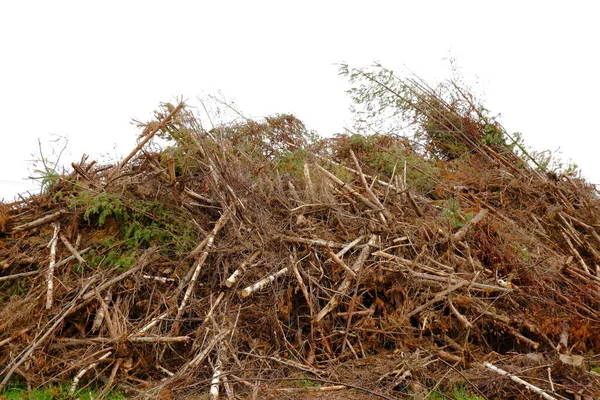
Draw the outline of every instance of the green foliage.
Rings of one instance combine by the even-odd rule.
[[[50,142],[50,147],[51,153],[50,157],[45,156],[42,144],[40,139],[38,139],[38,154],[32,156],[37,157],[33,162],[33,172],[36,174],[30,178],[39,181],[42,193],[49,193],[52,187],[53,187],[59,182],[61,175],[58,171],[59,169],[61,156],[68,144],[67,138],[57,135],[53,135],[55,136]]]
[[[506,147],[505,139],[503,130],[498,127],[497,125],[493,124],[486,124],[484,128],[484,134],[481,140],[483,144],[490,146],[495,147],[499,146]]]
[[[78,195],[70,199],[69,209],[84,208],[83,218],[87,223],[92,222],[92,219],[96,219],[97,223],[101,228],[105,223],[108,217],[112,217],[121,222],[127,222],[129,215],[128,211],[120,197],[109,193],[101,193],[97,194],[86,191],[80,191]]]
[[[443,215],[453,224],[455,228],[460,228],[464,226],[467,222],[473,218],[473,213],[470,212],[464,215],[461,211],[460,204],[455,198],[451,198],[447,200],[446,207],[443,211]]]
[[[512,152],[521,159],[523,167],[531,166],[541,172],[557,176],[562,174],[580,179],[581,174],[577,165],[571,162],[562,162],[558,151],[532,151],[525,146],[519,133],[509,135],[497,120],[470,92],[459,86],[455,80],[443,82],[434,87],[430,87],[420,79],[412,74],[402,77],[378,64],[367,68],[353,68],[343,63],[339,69],[339,73],[347,78],[352,86],[349,92],[353,102],[353,109],[359,129],[381,132],[400,132],[413,136],[423,147],[428,156],[444,160],[454,160],[476,151],[479,143],[489,146],[499,153]]]
[[[522,259],[527,262],[531,260],[531,255],[526,247],[522,245],[518,244],[514,245],[512,245],[513,248]]]
[[[111,220],[116,227],[113,236],[105,238],[103,243],[104,249],[99,248],[90,250],[87,255],[88,265],[93,268],[103,265],[115,266],[125,270],[131,267],[138,254],[139,250],[154,245],[160,245],[163,250],[179,256],[191,250],[196,245],[196,230],[191,217],[186,213],[185,209],[170,207],[163,203],[156,201],[129,200],[125,197],[109,193],[95,193],[85,190],[81,190],[70,200],[69,208],[81,212],[83,221],[103,227]],[[82,272],[83,268],[80,264],[75,264],[73,269],[77,272]]]
[[[48,168],[44,170],[37,169],[33,171],[38,175],[33,179],[40,180],[41,190],[44,193],[48,193],[52,187],[57,184],[61,176],[54,168]]]
[[[23,296],[28,290],[28,283],[29,279],[19,279],[12,282],[9,281],[6,289],[3,289],[7,296],[8,297],[16,295],[17,296]]]
[[[77,391],[72,395],[69,394],[70,384],[56,385],[33,389],[28,393],[25,382],[18,382],[7,386],[0,394],[0,399],[13,400],[70,400],[74,399],[89,400],[98,399],[102,389],[94,388],[84,388]],[[110,391],[102,398],[106,400],[121,400],[127,398],[117,391]]]
[[[308,154],[306,149],[302,148],[292,152],[288,151],[284,152],[276,161],[276,167],[278,172],[282,174],[289,174],[294,175],[297,179],[302,179],[303,175],[303,171],[304,165],[307,161]]]
[[[318,387],[322,386],[318,383],[308,379],[302,379],[300,380],[299,381],[299,386],[303,388],[314,387]]]

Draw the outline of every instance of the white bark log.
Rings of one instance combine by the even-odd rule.
[[[215,237],[219,231],[225,224],[228,220],[230,215],[231,214],[226,210],[216,223],[212,231],[203,242],[206,242],[204,250],[196,263],[194,271],[187,288],[182,301],[177,311],[176,320],[179,320],[183,314],[185,308],[193,290],[200,271],[208,256],[208,250],[212,247]],[[191,253],[194,253],[199,247]]]
[[[289,266],[282,269],[271,275],[270,275],[254,284],[243,289],[241,293],[243,297],[247,297],[259,290],[267,286],[273,282],[277,278],[287,273],[289,269]]]
[[[237,281],[239,279],[239,275],[243,272],[248,265],[251,265],[262,252],[262,250],[256,250],[251,254],[249,258],[242,263],[232,274],[226,281],[225,285],[229,288],[233,286]]]
[[[52,308],[54,297],[53,279],[54,275],[54,270],[56,262],[56,248],[60,226],[60,224],[56,223],[58,224],[53,224],[54,228],[53,236],[51,240],[48,245],[50,248],[50,260],[48,272],[47,277],[47,288],[46,305],[46,309]]]
[[[95,367],[99,362],[109,357],[112,353],[112,351],[109,351],[98,359],[97,362],[91,364],[87,367],[81,370],[75,377],[69,391],[69,394],[72,395],[74,394],[79,382],[84,375],[91,369]]]
[[[483,365],[487,368],[497,373],[497,374],[509,377],[513,381],[523,385],[532,391],[541,396],[545,399],[550,400],[557,400],[556,398],[548,394],[542,389],[535,386],[512,374],[493,365],[487,362],[484,362]]]

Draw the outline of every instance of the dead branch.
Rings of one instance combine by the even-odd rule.
[[[226,286],[230,288],[237,282],[239,276],[245,269],[249,265],[251,265],[262,252],[260,249],[253,252],[248,259],[243,262],[231,275],[226,281]]]
[[[61,225],[57,223],[53,224],[54,232],[51,240],[48,245],[50,248],[50,261],[48,269],[47,278],[47,288],[46,305],[46,309],[51,309],[53,304],[54,298],[54,270],[56,262],[56,248],[60,226]]]
[[[548,400],[556,400],[558,399],[548,394],[543,390],[504,370],[497,367],[485,361],[483,364],[484,367],[489,369],[500,375],[509,377],[513,381],[520,384],[525,386],[528,389]]]
[[[404,317],[407,319],[414,315],[418,314],[418,313],[432,305],[440,301],[444,300],[447,295],[452,292],[468,284],[468,281],[462,281],[436,294],[434,298],[411,311]]]
[[[462,315],[456,308],[450,299],[448,299],[448,304],[452,312],[465,328],[466,329],[470,329],[472,328],[472,324],[467,320],[467,318]]]
[[[99,357],[97,361],[82,369],[75,377],[69,391],[69,394],[72,395],[74,394],[78,384],[80,380],[89,370],[93,368],[97,365],[103,360],[107,358],[112,354],[112,350],[110,350],[100,357]]]
[[[319,246],[335,248],[341,248],[345,246],[343,244],[319,239],[310,239],[298,237],[289,236],[285,235],[280,236],[281,239],[289,242],[296,243]]]
[[[18,279],[34,275],[36,275],[40,272],[38,270],[34,270],[34,271],[25,272],[11,275],[5,276],[0,277],[0,282],[6,281],[14,279]]]
[[[72,245],[66,238],[62,233],[59,236],[61,240],[67,249],[71,252],[72,256],[76,258],[82,265],[87,265],[87,263],[83,258],[81,255]]]
[[[252,285],[244,288],[241,292],[242,297],[247,297],[259,290],[260,290],[274,281],[279,277],[286,274],[288,271],[289,267],[286,267],[268,276]]]
[[[354,162],[360,178],[367,193],[371,199],[378,209],[379,209],[384,211],[378,213],[383,224],[386,225],[386,217],[391,219],[391,214],[385,208],[371,189],[362,171],[360,164],[353,151],[350,148],[350,154]]]
[[[147,131],[142,134],[144,137],[136,147],[108,174],[107,181],[107,185],[114,176],[120,172],[123,168],[144,146],[147,143],[153,138],[156,133],[165,127],[171,120],[185,105],[184,103],[180,103],[160,122],[151,126],[148,126]]]
[[[318,314],[315,321],[318,322],[322,320],[325,316],[335,309],[341,300],[341,296],[346,295],[350,287],[352,276],[347,276],[339,286],[336,292],[324,308]],[[362,268],[364,263],[371,252],[371,248],[375,247],[378,239],[377,235],[372,235],[366,246],[364,247],[359,256],[351,268],[354,273],[358,274]]]
[[[485,217],[487,213],[487,209],[481,209],[476,216],[470,220],[458,231],[454,234],[452,238],[455,243],[461,241],[472,227],[479,222]]]
[[[40,226],[55,220],[68,212],[65,210],[60,210],[58,211],[38,219],[31,222],[14,227],[13,231],[17,232],[22,231],[29,230]]]

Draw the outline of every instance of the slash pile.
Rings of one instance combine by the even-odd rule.
[[[594,398],[600,395],[600,379],[594,370],[600,362],[600,201],[594,186],[567,174],[547,173],[523,152],[518,154],[508,143],[500,125],[484,117],[462,91],[451,102],[425,86],[411,85],[412,97],[396,93],[412,113],[423,136],[419,141],[392,134],[366,136],[355,134],[320,140],[290,114],[225,125],[206,131],[184,104],[162,106],[140,136],[139,144],[119,165],[99,165],[85,157],[40,194],[0,206],[0,387],[22,378],[34,386],[67,381],[74,393],[87,385],[121,389],[137,397],[180,398],[204,393],[214,398],[299,398],[309,391],[328,398],[422,398],[460,386],[482,398]],[[159,148],[151,144],[159,136],[170,145]]]

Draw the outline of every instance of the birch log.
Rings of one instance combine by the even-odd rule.
[[[254,284],[243,289],[241,293],[243,297],[247,297],[259,290],[267,286],[273,282],[277,278],[287,273],[289,269],[289,266],[282,269],[271,275],[270,275]]]
[[[238,280],[240,274],[244,271],[247,266],[252,264],[260,254],[261,254],[262,250],[256,250],[251,254],[249,258],[242,263],[232,274],[226,281],[225,285],[229,288],[233,286]]]
[[[60,226],[61,225],[57,223],[53,224],[54,230],[53,236],[51,240],[48,245],[50,248],[50,259],[47,277],[47,288],[46,305],[46,309],[52,308],[54,297],[54,290],[53,286],[54,270],[56,262],[56,248]]]
[[[497,373],[497,374],[509,377],[514,382],[524,385],[528,389],[543,397],[544,399],[551,400],[556,400],[558,399],[548,394],[542,389],[535,386],[512,374],[493,365],[487,362],[484,362],[483,365],[487,368]]]

